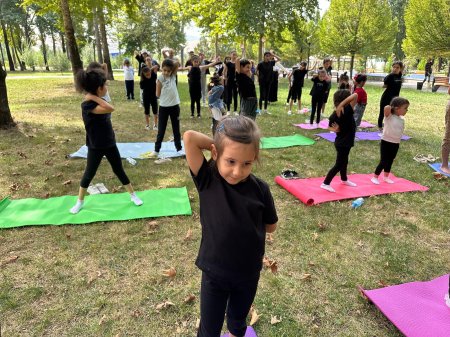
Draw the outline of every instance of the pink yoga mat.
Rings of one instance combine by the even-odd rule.
[[[444,296],[448,292],[449,282],[449,275],[445,275],[426,282],[413,282],[372,290],[361,290],[379,309],[404,335],[410,337],[446,337],[450,336],[450,309],[445,305]]]
[[[356,183],[358,187],[350,187],[342,184],[339,175],[334,178],[331,185],[335,190],[335,193],[329,192],[319,187],[324,182],[324,177],[302,179],[290,180],[286,180],[279,176],[275,177],[275,182],[277,183],[304,203],[308,205],[314,205],[326,202],[347,199],[376,195],[415,191],[427,191],[428,187],[400,178],[395,177],[391,174],[390,178],[394,181],[394,184],[389,184],[380,179],[380,185],[375,185],[370,180],[373,174],[354,174],[347,176],[349,180]]]
[[[243,337],[258,337],[256,333],[252,327],[250,326],[248,326],[246,332],[245,336]],[[229,333],[227,333],[221,336],[222,337],[229,337]]]
[[[329,120],[328,119],[324,119],[323,121],[322,119],[317,127],[313,127],[312,125],[308,123],[294,124],[293,125],[300,128],[310,130],[321,128],[322,129],[328,129]],[[370,128],[375,127],[375,125],[365,121],[362,121],[359,127],[362,128]]]

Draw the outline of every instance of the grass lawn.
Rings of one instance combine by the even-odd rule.
[[[361,208],[352,211],[349,201],[327,203],[312,207],[305,206],[273,181],[284,168],[293,168],[306,177],[324,176],[334,163],[335,151],[332,143],[321,140],[312,146],[262,151],[261,163],[253,172],[271,185],[279,216],[279,225],[272,244],[267,244],[266,255],[278,262],[278,274],[263,269],[255,304],[260,320],[253,326],[260,337],[325,336],[401,336],[395,327],[372,305],[362,299],[356,288],[359,284],[370,289],[392,284],[431,279],[448,272],[450,194],[448,181],[436,181],[429,167],[411,159],[418,153],[440,155],[447,95],[403,89],[401,94],[412,102],[406,120],[406,134],[413,138],[402,143],[392,171],[397,175],[430,187],[429,191],[369,197]],[[187,186],[194,216],[188,216],[100,223],[86,225],[25,227],[0,231],[0,325],[4,336],[195,336],[199,309],[200,272],[194,264],[200,241],[199,206],[198,197],[184,159],[174,159],[170,164],[158,165],[151,160],[139,161],[136,167],[124,162],[126,171],[137,190]],[[85,159],[68,160],[64,157],[84,144],[85,134],[80,114],[81,96],[74,92],[71,78],[41,78],[7,80],[10,108],[19,128],[12,130],[0,130],[0,196],[16,199],[32,197],[43,198],[50,196],[75,195],[85,166]],[[144,130],[143,112],[136,101],[130,102],[125,99],[123,82],[119,79],[110,83],[110,94],[116,108],[113,118],[117,141],[122,142],[155,141],[156,132]],[[304,116],[286,114],[284,105],[287,94],[286,79],[280,82],[279,101],[270,106],[271,115],[259,116],[257,120],[265,136],[301,134],[313,137],[314,131],[301,130],[291,125],[305,120]],[[349,172],[372,173],[379,159],[379,142],[358,142],[350,153]],[[211,122],[204,107],[202,119],[190,119],[186,76],[180,73],[181,130],[195,129],[209,134]],[[367,85],[369,102],[364,119],[376,123],[382,88]],[[111,190],[120,184],[105,160],[92,183],[103,182]],[[174,267],[178,274],[172,279],[163,276],[163,270]],[[303,91],[304,103],[309,104],[309,80]],[[159,311],[155,307],[166,300],[173,305]],[[189,294],[197,296],[193,302],[183,303]],[[269,322],[275,315],[282,321],[273,325]],[[331,103],[327,104],[326,115],[331,114]],[[184,240],[189,229],[193,238]],[[17,260],[7,263],[12,256],[18,256]]]

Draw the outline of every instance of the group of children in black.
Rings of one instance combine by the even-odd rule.
[[[230,336],[243,337],[246,331],[246,318],[256,293],[265,247],[265,234],[276,230],[278,218],[269,185],[251,173],[253,165],[259,159],[260,131],[255,121],[258,103],[250,60],[235,58],[232,52],[230,60],[224,63],[222,75],[214,74],[211,79],[212,86],[209,92],[209,105],[213,118],[213,137],[191,130],[185,132],[183,137],[187,162],[200,199],[202,238],[196,264],[202,271],[200,304],[201,318],[198,337],[220,336],[225,314]],[[137,196],[123,168],[111,121],[111,114],[114,110],[109,98],[105,70],[97,62],[76,75],[76,88],[85,94],[81,109],[86,132],[86,143],[88,150],[86,169],[81,180],[77,203],[69,211],[76,215],[84,206],[84,198],[87,188],[94,177],[104,155],[110,163],[113,171],[130,194],[131,201],[138,207],[144,202]],[[178,61],[168,58],[163,61],[161,66],[147,57],[139,67],[140,83],[146,117],[151,107],[155,116],[154,125],[158,130],[155,146],[155,156],[159,152],[168,120],[171,119],[176,150],[181,152],[180,112],[177,79]],[[329,127],[336,133],[335,147],[337,154],[336,164],[329,171],[321,187],[334,193],[330,184],[335,175],[340,171],[342,183],[351,187],[357,186],[346,177],[349,152],[354,143],[356,124],[353,108],[358,102],[365,107],[367,96],[359,101],[359,92],[351,94],[349,87],[349,78],[341,77],[340,88],[333,95],[335,110],[330,117]],[[385,124],[381,146],[381,159],[372,179],[373,184],[379,184],[378,175],[384,170],[386,183],[393,183],[388,175],[397,150],[404,125],[403,119],[409,104],[407,100],[397,97],[393,99],[388,95],[398,94],[399,88],[397,66],[401,67],[401,63],[395,63],[391,74],[385,78],[386,90],[380,103],[390,102],[382,108]],[[331,66],[322,69],[312,78],[313,86],[311,93],[313,103],[312,122],[315,114],[319,123],[322,106],[326,103],[330,88],[326,75]],[[198,58],[192,57],[192,65],[187,66],[191,99],[191,114],[194,115],[194,104],[199,110],[199,77],[201,69],[222,64],[219,60],[200,67]],[[221,96],[226,88],[234,96],[234,86],[224,86],[224,79],[232,79],[239,91],[241,103],[240,116],[226,116],[225,109]],[[307,66],[304,62],[291,74],[290,101],[300,100]],[[268,56],[258,67],[256,74],[260,76],[260,107],[267,107],[267,87],[270,83],[266,78],[273,61]],[[354,80],[356,88],[362,89],[366,79],[364,75],[358,75]],[[211,151],[211,161],[206,161],[203,150]],[[126,85],[128,99],[134,99],[131,93]],[[159,113],[156,102],[159,97]],[[161,75],[156,75],[161,67]]]

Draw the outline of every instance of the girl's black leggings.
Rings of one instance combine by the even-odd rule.
[[[391,170],[392,165],[395,158],[398,152],[399,147],[399,143],[393,143],[382,140],[381,139],[380,148],[380,156],[381,158],[379,163],[375,170],[375,175],[379,176],[383,169],[385,173],[389,173]]]
[[[191,96],[191,106],[190,104],[191,112],[191,116],[194,116],[195,105],[196,103],[197,111],[197,116],[199,116],[201,115],[200,110],[201,109],[200,104],[201,97],[192,98]]]
[[[260,89],[259,107],[261,111],[263,102],[264,100],[264,109],[267,110],[268,100],[269,100],[270,88],[271,84],[270,83],[266,83],[263,82],[259,83]]]
[[[227,101],[226,103],[227,107],[227,111],[230,111],[231,103],[232,99],[233,100],[234,110],[232,111],[237,111],[238,103],[238,93],[237,86],[234,80],[230,80],[226,87],[227,93]]]
[[[347,170],[349,154],[351,147],[347,147],[335,146],[337,153],[336,161],[334,166],[330,169],[324,181],[324,184],[329,185],[337,173],[340,172],[341,180],[343,181],[347,181]]]
[[[310,120],[310,124],[313,124],[315,114],[317,113],[316,121],[318,125],[320,122],[321,112],[322,106],[324,102],[324,98],[322,97],[318,97],[312,96],[311,101],[311,106],[312,104],[311,111]]]
[[[125,172],[123,168],[122,162],[119,151],[115,144],[113,147],[105,149],[96,149],[88,148],[87,163],[85,171],[81,180],[80,185],[83,188],[88,188],[90,183],[94,177],[101,162],[104,155],[109,162],[115,174],[119,179],[123,185],[127,185],[131,183]]]

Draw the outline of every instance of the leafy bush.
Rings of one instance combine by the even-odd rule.
[[[95,61],[95,56],[94,58],[95,52],[93,46],[89,44],[88,44],[84,46],[81,51],[81,58],[84,65],[87,65],[92,62]]]
[[[71,65],[70,61],[66,55],[66,54],[59,51],[59,52],[56,53],[56,55],[51,54],[49,57],[49,66],[54,70],[62,72],[71,70]]]

